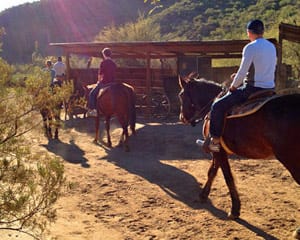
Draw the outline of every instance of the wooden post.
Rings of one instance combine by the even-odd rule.
[[[276,79],[276,90],[280,90],[285,88],[286,82],[286,78],[285,80],[286,74],[283,73],[283,72],[285,68],[283,68],[282,63],[282,54],[283,40],[282,33],[283,35],[283,30],[280,24],[279,27],[279,41],[277,46],[277,62]]]
[[[65,53],[66,57],[66,79],[69,83],[70,79],[70,53],[68,52]]]
[[[151,115],[151,62],[150,53],[151,52],[147,51],[146,62],[146,96],[147,94],[146,102],[146,114],[149,118]]]

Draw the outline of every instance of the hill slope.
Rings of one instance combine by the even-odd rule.
[[[0,13],[0,26],[5,28],[6,34],[3,38],[3,48],[2,57],[11,63],[18,63],[29,62],[32,54],[35,48],[35,42],[37,41],[39,45],[39,49],[42,54],[46,56],[52,54],[54,49],[49,49],[48,43],[53,42],[86,41],[92,41],[93,37],[105,26],[112,24],[118,25],[137,18],[139,10],[144,11],[147,6],[140,0],[120,0],[116,1],[106,0],[42,0],[39,2],[29,3],[8,9]]]
[[[3,38],[3,48],[2,57],[11,63],[25,63],[31,61],[31,55],[35,49],[35,41],[39,46],[39,51],[44,56],[56,54],[57,49],[49,48],[49,42],[62,42],[93,41],[94,37],[105,27],[113,24],[117,26],[136,20],[140,12],[148,12],[151,6],[149,1],[145,5],[143,0],[43,0],[39,2],[29,3],[0,12],[0,27],[4,27],[7,33]],[[227,1],[211,0],[179,0],[161,0],[162,8],[158,8],[150,17],[154,22],[160,24],[161,34],[166,39],[173,40],[177,38],[193,40],[234,39],[241,39],[246,38],[245,29],[246,24],[250,19],[259,18],[263,20],[266,26],[266,37],[278,38],[278,26],[280,22],[300,25],[300,17],[299,13],[300,5],[299,0],[231,0]]]

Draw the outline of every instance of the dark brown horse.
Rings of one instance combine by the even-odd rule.
[[[50,98],[46,102],[43,107],[40,108],[40,113],[42,117],[45,134],[45,136],[49,138],[49,139],[53,138],[52,128],[53,130],[54,128],[54,138],[58,140],[58,130],[61,126],[61,120],[60,116],[63,103],[62,101],[58,101]],[[60,87],[62,86],[59,84],[54,84],[56,85],[51,88],[52,93],[55,94],[55,88]]]
[[[115,116],[120,124],[123,130],[120,138],[119,145],[123,144],[125,151],[129,151],[128,139],[129,135],[128,130],[129,125],[132,133],[135,134],[136,114],[136,107],[135,109],[136,97],[135,92],[132,86],[124,83],[113,83],[108,86],[101,89],[97,97],[97,115],[95,123],[95,142],[98,142],[99,136],[99,132],[100,116],[104,116],[107,135],[107,143],[108,147],[112,146],[110,134],[110,121],[112,116]]]
[[[222,146],[220,152],[213,153],[213,160],[208,172],[208,179],[200,195],[201,200],[207,200],[214,179],[220,166],[229,190],[232,202],[232,207],[228,217],[233,218],[237,218],[240,214],[240,201],[238,192],[235,185],[228,160],[228,152],[225,150],[229,149],[235,154],[246,158],[263,159],[273,157],[278,159],[290,173],[296,182],[300,185],[300,144],[299,140],[300,132],[300,94],[291,94],[274,97],[254,113],[241,117],[234,117],[226,118],[226,122],[222,139]],[[185,79],[179,78],[179,84],[181,88],[179,95],[181,102],[180,120],[186,123],[196,124],[197,119],[204,119],[205,115],[210,111],[210,107],[216,97],[222,90],[222,86],[211,81],[195,79]],[[205,136],[208,132],[204,129]]]
[[[53,128],[55,129],[54,136],[55,139],[58,139],[58,130],[61,124],[61,120],[60,115],[62,103],[53,108],[48,107],[44,107],[40,110],[41,116],[42,114],[43,123],[45,134],[46,137],[50,139],[54,137],[53,136],[52,130]]]

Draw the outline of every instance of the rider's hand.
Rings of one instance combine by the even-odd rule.
[[[232,92],[236,90],[237,90],[237,88],[233,86],[230,86],[229,91]]]
[[[230,75],[230,79],[233,80],[236,74],[237,73],[233,73]]]

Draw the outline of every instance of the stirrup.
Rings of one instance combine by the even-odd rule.
[[[87,112],[87,117],[97,117],[97,111],[94,109]]]
[[[219,152],[220,150],[220,143],[213,143],[212,139],[209,137],[204,140],[198,139],[196,140],[196,144],[201,147],[202,147],[203,150],[208,153],[209,152]]]

